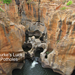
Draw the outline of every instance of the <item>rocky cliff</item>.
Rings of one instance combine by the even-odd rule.
[[[65,4],[69,1],[68,0],[64,2],[63,0],[62,1],[60,0],[61,1],[51,0],[53,1],[45,0],[40,0],[40,2],[36,0],[31,1],[29,0],[25,0],[27,1],[23,1],[22,8],[23,6],[23,10],[21,14],[22,14],[22,20],[23,18],[22,23],[26,26],[27,30],[29,27],[28,27],[31,22],[35,22],[40,20],[40,22],[43,22],[47,28],[47,36],[48,36],[47,38],[49,42],[48,43],[48,47],[47,51],[42,52],[40,56],[41,56],[41,60],[43,65],[43,67],[49,67],[53,69],[55,71],[60,73],[64,75],[71,75],[71,74],[75,68],[75,46],[74,48],[75,44],[75,36],[74,38],[75,34],[75,12],[74,14],[75,10],[75,8],[74,10],[75,5],[73,0],[73,4],[69,6],[68,6]],[[46,52],[48,52],[47,58],[45,58]],[[63,9],[64,8],[66,9]]]
[[[8,16],[10,19],[11,20],[16,23],[19,24],[19,23],[25,26],[26,30],[28,30],[31,24],[36,22],[40,22],[44,23],[47,29],[47,37],[48,43],[47,41],[48,49],[40,54],[40,56],[42,64],[43,67],[47,67],[51,68],[55,71],[61,73],[63,75],[71,75],[71,74],[75,68],[75,7],[74,9],[75,5],[75,1],[73,0],[73,4],[68,6],[66,4],[69,0],[64,1],[62,0],[57,1],[59,0],[13,0],[13,3],[12,3],[5,9],[5,5],[1,6],[4,10],[7,10],[6,13],[7,11]],[[12,35],[10,36],[7,36],[8,39],[3,42],[6,42],[7,42],[9,38],[10,40],[10,41],[15,37],[14,36],[19,38],[16,38],[13,40],[13,45],[12,43],[13,47],[12,46],[13,50],[17,49],[18,50],[20,49],[21,51],[22,42],[23,38],[22,35],[21,30],[23,30],[24,27],[20,25],[14,25],[14,24],[10,22],[9,26],[7,26],[7,31],[8,35],[9,33]],[[3,30],[2,35],[5,37],[3,34],[7,34],[3,32],[6,30],[1,29]],[[6,46],[10,46],[3,43],[4,46],[3,47],[6,45]],[[20,31],[20,33],[18,34],[16,31]],[[16,39],[17,39],[17,41],[14,45],[14,43]],[[47,58],[45,58],[45,56],[47,53]],[[14,37],[11,40],[11,37],[11,36]],[[17,35],[14,35],[16,34],[13,32],[16,32]],[[20,35],[22,36],[18,36],[18,35]],[[3,24],[2,26],[4,26]],[[11,33],[12,31],[13,33]],[[18,46],[17,44],[18,42]],[[2,46],[2,44],[0,45]],[[0,48],[2,49],[2,47]]]
[[[22,63],[20,62],[24,60],[25,56],[24,57],[25,54],[22,48],[22,45],[25,39],[25,27],[23,25],[19,24],[15,24],[13,21],[13,20],[10,19],[8,15],[7,17],[7,12],[5,12],[5,10],[1,8],[0,14],[0,70],[1,68],[0,73],[2,75],[12,75],[12,70],[16,68],[17,68],[21,69],[23,65],[23,61]],[[8,58],[9,59],[13,57],[10,56],[5,54],[11,54],[14,53],[20,54],[21,52],[22,56],[23,57],[19,58],[18,57],[19,61],[15,63],[15,62],[8,61],[6,62],[7,61],[3,62],[1,59],[2,58]]]

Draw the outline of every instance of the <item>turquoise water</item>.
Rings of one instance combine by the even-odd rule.
[[[62,75],[54,72],[53,71],[52,69],[46,69],[42,68],[41,64],[40,63],[35,65],[35,67],[34,68],[30,68],[32,63],[33,62],[28,59],[27,60],[26,58],[25,63],[22,69],[20,70],[17,69],[13,71],[13,75]]]

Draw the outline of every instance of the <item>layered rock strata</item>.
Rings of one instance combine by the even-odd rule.
[[[0,71],[2,75],[12,75],[12,73],[13,69],[17,68],[21,69],[23,65],[23,61],[22,63],[19,63],[25,59],[25,53],[22,48],[22,45],[25,39],[25,27],[24,26],[19,24],[20,25],[18,25],[14,23],[7,17],[5,12],[1,12],[0,10],[0,67],[1,71]],[[19,60],[19,61],[15,63],[16,62],[7,61],[9,62],[4,61],[6,62],[1,62],[1,54],[5,54],[3,53],[11,54],[9,53],[13,54],[12,53],[22,54],[22,56],[18,58]],[[9,59],[13,57],[3,55],[2,58],[8,58]]]
[[[26,5],[26,1],[24,5],[26,7],[22,8],[26,11],[24,11],[26,19],[25,17],[25,24],[24,22],[22,23],[26,26],[27,30],[29,27],[27,26],[31,24],[31,22],[35,22],[38,21],[38,16],[39,18],[38,14],[39,12],[40,18],[40,22],[43,22],[47,28],[47,36],[48,34],[47,40],[50,42],[46,44],[48,44],[48,49],[46,51],[42,52],[40,56],[41,58],[42,65],[43,67],[47,67],[51,68],[55,71],[60,73],[64,75],[66,74],[67,75],[71,75],[71,74],[75,68],[74,69],[75,65],[75,56],[74,41],[75,40],[74,35],[75,37],[74,33],[75,29],[74,24],[75,21],[74,14],[75,9],[73,8],[74,6],[74,2],[72,5],[68,6],[66,6],[67,1],[64,3],[62,0],[60,5],[60,2],[55,0],[50,2],[51,1],[46,1],[42,0],[41,2],[40,0],[40,5],[38,5],[39,3],[39,1],[33,1],[27,4]],[[48,52],[47,58],[45,58],[45,56]],[[62,8],[65,7],[66,9],[64,10],[60,8]],[[39,9],[40,7],[40,14],[39,11],[36,9]]]
[[[47,49],[40,54],[42,65],[43,67],[47,67],[51,68],[55,71],[61,73],[63,75],[71,75],[71,74],[75,68],[75,42],[74,44],[75,40],[75,12],[74,14],[75,10],[74,8],[75,6],[75,1],[73,0],[73,4],[69,6],[66,6],[66,3],[69,1],[67,0],[66,1],[65,3],[63,0],[56,1],[58,0],[40,0],[40,2],[36,0],[17,0],[21,3],[16,4],[15,0],[13,0],[14,4],[12,7],[10,3],[9,9],[10,8],[9,12],[9,16],[8,16],[13,22],[17,20],[17,23],[19,23],[23,24],[26,28],[26,30],[29,30],[30,24],[32,27],[32,23],[35,22],[39,21],[40,18],[40,22],[41,22],[46,26],[47,30],[47,33],[48,37],[47,35],[48,44],[47,42],[48,48],[49,49]],[[8,33],[11,29],[10,26],[7,27]],[[5,6],[5,5],[3,5],[3,7],[6,11]],[[65,7],[66,9],[64,10],[60,8],[62,8]],[[14,15],[14,11],[16,14],[17,15],[13,16],[12,15]],[[10,11],[12,14],[11,16],[10,18]],[[45,58],[45,56],[47,53],[47,58]],[[33,35],[32,33],[29,35]],[[34,24],[36,27],[35,23]],[[12,8],[14,9],[11,9]],[[21,44],[20,45],[21,47]],[[16,46],[17,48],[17,45]]]

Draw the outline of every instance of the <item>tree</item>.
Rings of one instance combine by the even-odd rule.
[[[11,0],[2,0],[4,4],[10,5],[9,4],[13,1]]]

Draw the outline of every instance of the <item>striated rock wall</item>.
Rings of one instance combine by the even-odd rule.
[[[42,65],[43,67],[47,67],[51,68],[55,71],[60,73],[64,75],[66,74],[67,75],[71,75],[72,72],[75,68],[75,15],[74,11],[75,13],[75,7],[74,9],[75,5],[74,3],[75,1],[73,0],[73,4],[69,6],[66,6],[67,1],[69,1],[70,0],[66,0],[66,2],[62,0],[40,0],[40,3],[39,0],[19,0],[20,2],[20,3],[18,6],[15,1],[16,0],[11,0],[13,1],[8,7],[7,5],[8,9],[6,7],[5,9],[5,5],[1,6],[7,13],[7,14],[10,19],[11,20],[16,23],[20,23],[24,25],[25,25],[26,29],[29,29],[29,24],[30,26],[32,22],[35,22],[40,20],[40,22],[43,22],[47,28],[48,47],[48,50],[43,52],[40,54]],[[11,23],[8,26],[8,23],[6,27],[7,31],[4,33],[5,30],[2,29],[2,27],[1,27],[2,35],[5,37],[3,38],[0,37],[1,39],[2,42],[1,47],[1,51],[6,50],[6,47],[10,52],[11,50],[10,46],[10,42],[12,43],[12,50],[22,50],[21,48],[22,42],[22,33],[21,29],[23,30],[24,27],[20,25],[15,25]],[[46,52],[48,52],[47,59],[45,58]],[[64,10],[60,8],[65,7],[67,8]],[[11,36],[7,36],[7,32],[9,35],[9,32]],[[8,43],[8,44],[5,48],[6,43]],[[21,33],[18,34],[17,32],[18,31]],[[2,26],[6,26],[5,25],[0,25]],[[10,41],[9,43],[8,40],[10,39]],[[15,34],[16,31],[16,34],[17,34],[19,35],[16,35]],[[6,40],[4,41],[2,41],[4,39]],[[15,37],[15,39],[12,38],[14,38],[14,35]],[[4,35],[5,33],[6,35],[6,36]],[[11,42],[12,40],[14,41],[12,42]],[[3,22],[5,23],[4,20]],[[14,42],[17,41],[16,43]],[[7,11],[5,10],[7,9]],[[15,16],[14,14],[15,12]],[[20,34],[21,36],[19,36]],[[18,42],[18,46],[17,44]]]
[[[17,68],[21,69],[23,65],[23,63],[19,63],[19,62],[24,60],[25,56],[24,57],[25,54],[22,48],[22,44],[24,43],[25,39],[25,27],[24,26],[19,24],[19,25],[16,24],[11,21],[8,17],[8,15],[7,17],[5,12],[1,12],[0,10],[0,58],[1,56],[1,54],[5,53],[9,54],[10,53],[15,53],[20,54],[21,52],[22,56],[23,57],[19,58],[20,61],[15,63],[13,62],[1,62],[1,58],[0,60],[0,69],[3,71],[0,71],[0,74],[3,75],[12,75],[12,70],[16,68]],[[10,58],[12,57],[7,57]]]
[[[48,45],[49,46],[47,51],[42,52],[40,56],[41,56],[41,59],[43,67],[49,67],[53,69],[55,71],[60,73],[64,75],[66,74],[67,75],[71,75],[72,71],[73,72],[75,65],[75,49],[74,44],[75,46],[74,41],[75,43],[74,39],[75,41],[74,35],[75,37],[75,30],[74,25],[75,27],[74,22],[75,20],[74,13],[75,12],[74,5],[75,7],[74,3],[72,7],[72,5],[70,6],[66,6],[66,1],[65,4],[62,0],[61,3],[58,1],[51,1],[51,2],[47,0],[48,1],[44,0],[41,0],[40,2],[40,6],[38,6],[39,1],[38,3],[38,1],[33,1],[28,4],[26,4],[26,1],[24,5],[23,4],[24,8],[25,16],[26,17],[24,22],[25,26],[27,26],[31,23],[28,22],[34,22],[38,21],[38,10],[40,7],[40,11],[39,13],[40,17],[40,21],[44,23],[47,28],[48,42],[49,40]],[[45,58],[46,52],[51,52],[47,55],[47,59]],[[65,10],[60,9],[63,7],[67,7],[66,8]],[[34,5],[32,4],[33,2],[34,4]]]
[[[0,1],[0,7],[3,8],[4,12],[6,12],[6,15],[8,15],[9,19],[13,21],[15,23],[19,24],[20,22],[20,18],[18,10],[18,4],[17,6],[15,0],[12,0],[11,4],[7,5],[2,3],[4,2]]]
[[[59,10],[52,15],[52,19],[50,21],[51,25],[50,23],[50,29],[48,31],[48,38],[49,36],[48,40],[50,40],[49,47],[47,51],[48,52],[49,52],[47,56],[47,60],[45,57],[46,53],[46,51],[41,53],[41,59],[42,63],[45,63],[41,66],[45,67],[49,67],[51,68],[56,72],[58,72],[62,74],[63,75],[71,75],[73,71],[75,68],[75,25],[74,21],[75,23],[75,18],[74,11],[70,9],[69,10],[61,11]]]
[[[48,42],[48,50],[41,53],[40,57],[41,57],[42,66],[45,67],[49,67],[53,69],[55,71],[60,73],[64,75],[66,74],[67,75],[71,75],[72,71],[73,72],[75,65],[75,43],[74,45],[75,39],[75,25],[74,25],[75,20],[75,16],[74,12],[75,12],[74,6],[75,8],[74,0],[73,0],[73,4],[69,6],[66,6],[66,4],[68,1],[68,0],[64,2],[63,0],[58,0],[60,1],[54,0],[40,0],[40,3],[39,0],[31,0],[33,1],[28,0],[26,1],[21,2],[20,8],[23,8],[23,10],[21,14],[22,14],[21,16],[21,20],[22,24],[26,26],[26,29],[30,28],[27,26],[30,25],[32,21],[33,22],[39,21],[39,16],[40,18],[40,22],[43,22],[47,28]],[[46,52],[49,52],[47,56],[47,59],[45,58]],[[67,9],[60,9],[64,7]]]

